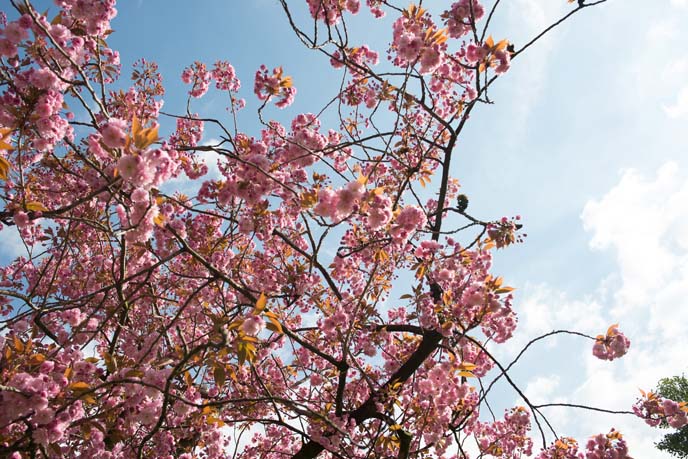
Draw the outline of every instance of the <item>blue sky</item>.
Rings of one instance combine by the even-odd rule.
[[[539,347],[517,369],[515,376],[539,402],[547,399],[594,404],[613,409],[629,409],[639,387],[651,388],[657,379],[686,371],[688,342],[684,325],[688,319],[688,164],[688,49],[682,32],[688,24],[688,0],[609,0],[606,4],[581,12],[512,64],[512,70],[496,83],[491,95],[496,104],[476,110],[456,150],[453,169],[471,200],[470,210],[483,219],[522,214],[528,236],[526,243],[498,253],[495,269],[517,288],[517,309],[521,314],[521,332],[501,354],[511,356],[525,336],[561,327],[575,328],[593,335],[619,321],[632,340],[631,353],[619,362],[606,363],[593,360],[588,343],[568,339]],[[228,59],[236,68],[248,106],[241,114],[240,129],[255,135],[258,131],[252,87],[254,71],[263,63],[271,68],[282,64],[298,89],[296,103],[285,112],[269,109],[268,116],[284,121],[301,112],[317,111],[335,92],[340,78],[320,56],[304,48],[291,32],[277,0],[128,1],[120,1],[109,44],[121,52],[124,78],[128,76],[132,62],[141,57],[158,62],[167,89],[164,111],[180,113],[185,109],[186,91],[179,78],[183,68],[197,59],[211,65],[216,59]],[[494,24],[493,35],[521,44],[572,7],[564,0],[506,0]],[[560,432],[582,438],[615,425],[628,436],[634,458],[666,458],[651,445],[662,432],[647,429],[636,417],[603,419],[585,413],[552,411]],[[391,37],[389,21],[373,22],[365,12],[351,22],[355,43],[370,43],[383,54]],[[205,116],[226,117],[225,99],[212,92],[191,107]],[[439,8],[451,2],[428,1],[427,6]]]

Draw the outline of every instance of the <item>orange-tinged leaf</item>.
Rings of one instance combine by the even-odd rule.
[[[419,279],[423,278],[424,275],[426,270],[426,266],[425,265],[421,265],[416,271],[416,273],[415,275],[417,279]]]
[[[610,439],[617,439],[619,440],[623,438],[622,434],[620,432],[616,431],[612,431],[605,436]]]
[[[39,365],[43,363],[46,359],[45,355],[41,354],[42,353],[39,353],[32,355],[29,360],[30,365]]]
[[[614,331],[615,328],[618,328],[619,324],[618,323],[610,326],[607,331],[607,335],[610,336],[617,334]]]
[[[68,386],[70,390],[77,391],[82,391],[89,390],[91,386],[87,383],[82,381],[83,382],[76,382],[72,383]]]
[[[0,128],[0,150],[10,150],[8,151],[14,150],[14,147],[9,143],[8,142],[10,139],[12,132],[13,131],[9,128]]]
[[[446,42],[447,38],[448,38],[446,29],[440,29],[433,34],[431,38],[431,42],[434,44],[441,44],[445,42]]]
[[[222,387],[225,385],[226,379],[226,373],[224,367],[221,365],[217,365],[214,369],[213,374],[216,384],[218,387]]]
[[[225,422],[218,418],[214,416],[208,416],[206,419],[206,421],[210,424],[214,424],[221,427],[225,425]]]
[[[508,44],[509,44],[508,40],[504,39],[503,38],[495,47],[495,51],[501,51],[507,48]]]
[[[138,135],[142,128],[139,120],[137,116],[135,115],[134,114],[132,121],[132,133],[134,136]]]
[[[91,363],[95,364],[99,362],[100,360],[99,358],[95,357],[89,357],[85,359],[85,361]]]
[[[90,394],[86,394],[79,398],[87,403],[92,405],[97,403],[97,400]]]
[[[471,371],[478,367],[477,366],[477,365],[467,362],[463,362],[457,367],[461,370]]]
[[[267,316],[269,321],[266,325],[266,328],[278,334],[282,334],[283,330],[281,324],[277,319],[278,318],[265,315]]]
[[[442,300],[444,305],[447,306],[451,303],[452,299],[452,296],[451,291],[446,291],[442,296]]]
[[[20,338],[15,335],[13,338],[13,342],[15,350],[19,353],[21,353],[24,351],[25,347],[24,343],[22,342]]]
[[[1,179],[6,181],[9,175],[9,171],[11,170],[11,164],[4,157],[0,156],[0,179]]]
[[[164,226],[166,219],[165,215],[160,213],[154,217],[154,222],[156,225],[161,227]]]
[[[492,36],[490,36],[486,39],[485,43],[489,48],[493,48],[494,46],[494,40]]]
[[[306,208],[314,207],[316,203],[317,205],[318,198],[316,190],[312,190],[304,192],[300,195],[300,201],[301,207]]]
[[[280,82],[280,86],[284,88],[289,88],[293,86],[293,82],[292,77],[288,76],[285,76]]]
[[[158,126],[154,125],[153,127],[147,128],[143,128],[138,118],[135,115],[132,120],[132,138],[136,147],[140,149],[145,149],[153,143],[158,139]]]
[[[37,211],[44,212],[48,210],[43,204],[37,201],[29,201],[31,202],[27,202],[25,206],[26,210],[31,211]]]
[[[267,297],[265,293],[261,293],[255,305],[256,312],[258,313],[262,312],[265,308],[267,304]]]
[[[117,363],[113,356],[107,352],[102,352],[103,359],[105,363],[107,369],[109,373],[113,373],[118,370],[117,369]]]

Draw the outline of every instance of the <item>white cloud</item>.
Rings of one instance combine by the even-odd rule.
[[[659,18],[651,19],[645,32],[638,41],[630,45],[634,50],[632,59],[627,59],[619,63],[622,68],[627,67],[619,73],[631,77],[620,81],[620,90],[622,94],[633,94],[633,97],[628,97],[627,103],[640,113],[646,112],[648,108],[664,108],[665,112],[679,111],[679,105],[668,107],[660,105],[659,101],[668,101],[676,97],[688,76],[688,58],[685,54],[685,47],[680,45],[684,22],[679,15],[664,15]]]
[[[676,101],[674,104],[668,106],[664,105],[663,108],[666,114],[671,118],[676,118],[688,115],[688,86],[684,86],[679,92],[677,96]]]
[[[672,18],[666,18],[661,21],[651,23],[648,28],[646,33],[647,41],[654,43],[661,42],[676,38],[680,35],[680,29]]]
[[[20,236],[16,226],[4,226],[0,232],[0,238],[2,238],[2,243],[0,246],[0,258],[10,259],[14,259],[19,256],[26,255],[26,248]]]
[[[598,289],[581,299],[572,298],[550,286],[542,285],[526,287],[524,300],[519,304],[521,333],[531,336],[559,328],[575,329],[591,334],[602,332],[610,323],[619,322],[632,341],[629,354],[614,362],[599,361],[590,354],[591,344],[561,340],[556,349],[557,355],[579,351],[579,357],[562,363],[553,361],[551,348],[542,345],[532,349],[540,366],[563,376],[532,379],[526,387],[526,393],[539,403],[546,398],[614,410],[629,411],[639,393],[637,389],[652,389],[659,379],[686,371],[685,350],[688,346],[685,329],[688,318],[688,191],[688,174],[671,161],[663,165],[650,178],[633,169],[623,172],[618,183],[602,197],[588,202],[581,215],[583,226],[591,235],[590,246],[593,250],[609,252],[616,259],[617,271],[601,281]],[[582,440],[595,433],[606,432],[614,426],[624,434],[633,457],[670,458],[653,446],[666,432],[649,427],[633,415],[606,415],[584,411],[551,412],[549,408],[547,414],[562,434],[575,436]],[[576,378],[572,381],[566,380],[572,372]]]
[[[688,0],[670,0],[670,2],[673,6],[677,7],[682,8],[688,7]]]
[[[523,131],[533,107],[538,101],[548,76],[552,52],[556,48],[559,34],[554,30],[523,53],[518,59],[518,65],[514,65],[507,78],[511,80],[510,87],[515,88],[522,88],[509,95],[509,101],[515,112],[513,116],[514,123],[511,127],[512,131],[516,133]],[[509,25],[506,33],[517,49],[522,47],[560,17],[566,5],[559,2],[544,2],[536,0],[516,0],[509,3]]]
[[[601,199],[587,202],[582,214],[584,228],[592,233],[591,247],[595,249],[611,249],[615,250],[623,285],[618,295],[624,306],[644,305],[658,294],[665,292],[669,281],[674,280],[676,274],[680,275],[680,269],[688,260],[685,253],[688,248],[688,213],[686,205],[688,201],[688,181],[680,175],[676,163],[668,162],[660,168],[655,179],[647,180],[634,170],[629,170],[624,173],[618,185],[611,190]]]
[[[675,84],[683,82],[687,79],[688,75],[688,56],[682,56],[671,61],[665,66],[662,75],[662,82],[670,82]]]

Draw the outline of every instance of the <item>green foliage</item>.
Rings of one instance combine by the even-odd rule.
[[[679,402],[684,401],[688,402],[688,379],[683,375],[669,378],[664,378],[659,381],[657,391],[660,396]],[[658,449],[666,451],[675,456],[682,459],[688,458],[688,425],[676,431],[668,434],[657,444]],[[662,422],[661,427],[666,428],[670,427],[666,422]]]

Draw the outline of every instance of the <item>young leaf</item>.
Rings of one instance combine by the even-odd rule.
[[[82,391],[89,390],[91,386],[87,383],[82,381],[80,382],[76,382],[72,383],[68,386],[70,390],[77,391]]]
[[[6,181],[9,175],[9,171],[11,170],[11,165],[4,157],[0,156],[0,179],[1,179]]]
[[[267,297],[265,293],[261,293],[255,305],[256,314],[257,313],[261,313],[265,308],[267,304]]]

